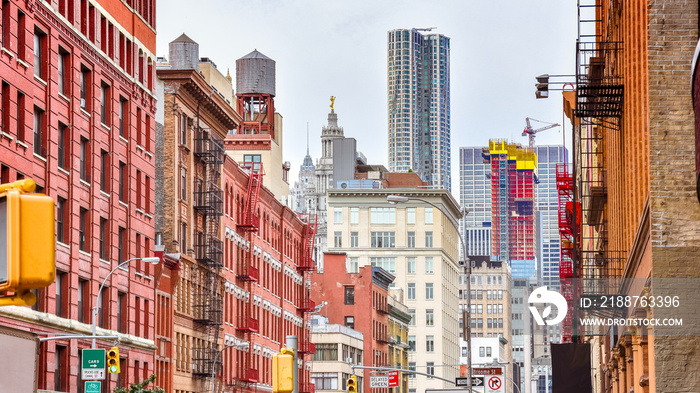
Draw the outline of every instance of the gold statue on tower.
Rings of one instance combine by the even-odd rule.
[[[333,96],[330,97],[331,102],[330,107],[333,112],[334,109],[334,105],[335,97]]]

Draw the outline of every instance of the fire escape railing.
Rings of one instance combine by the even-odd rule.
[[[200,265],[199,269],[205,272],[201,287],[197,289],[194,295],[194,322],[204,327],[206,338],[192,348],[193,376],[207,378],[211,377],[213,371],[221,371],[221,367],[212,371],[218,352],[219,335],[223,321],[223,300],[220,283],[221,279],[220,270],[223,265],[223,242],[220,238],[219,222],[223,212],[223,193],[219,185],[221,167],[225,157],[222,138],[214,131],[200,126],[200,118],[198,109],[194,130],[194,157],[200,160],[194,163],[203,166],[203,178],[197,182],[193,199],[193,209],[201,216],[201,222],[203,227],[195,242],[195,258]],[[211,380],[207,382],[213,385],[215,381]]]

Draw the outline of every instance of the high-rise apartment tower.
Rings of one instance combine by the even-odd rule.
[[[394,29],[388,33],[388,136],[389,170],[399,172],[414,171],[433,187],[451,189],[450,116],[450,38],[439,34],[421,34],[432,29]]]

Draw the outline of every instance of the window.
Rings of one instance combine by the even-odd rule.
[[[498,321],[498,328],[502,329],[503,327],[503,318],[499,318]]]
[[[483,305],[479,304],[478,306],[477,304],[477,314],[483,314]]]
[[[433,224],[433,208],[431,207],[426,207],[425,210],[425,224]]]
[[[105,309],[107,314],[109,313],[109,303],[108,299],[109,291],[109,286],[104,286],[101,293],[98,294],[99,298],[98,299],[98,325],[103,328],[106,328],[105,321],[107,321],[110,315],[105,315]]]
[[[503,306],[504,305],[500,304],[498,306],[498,314],[503,314]]]
[[[68,240],[68,233],[69,229],[68,225],[68,221],[67,200],[59,196],[57,199],[56,226],[56,240],[62,243],[67,244]]]
[[[117,322],[116,328],[118,332],[125,333],[126,331],[126,323],[127,319],[125,318],[127,314],[127,297],[126,293],[122,292],[118,292],[117,303],[117,319],[116,324]]]
[[[86,111],[90,110],[89,101],[90,97],[89,90],[91,85],[90,74],[90,70],[84,66],[81,68],[80,81],[80,108]]]
[[[410,300],[415,300],[415,283],[408,283],[407,294],[407,299]]]
[[[430,335],[426,336],[426,352],[434,352],[434,337],[435,336]]]
[[[89,183],[89,162],[88,164],[89,156],[89,140],[81,136],[80,145],[80,178],[81,180]]]
[[[10,134],[9,122],[10,120],[9,111],[9,107],[11,102],[10,95],[10,85],[4,81],[2,81],[2,87],[1,94],[2,94],[0,106],[0,130],[6,134]]]
[[[485,357],[485,347],[479,347],[479,356],[481,357]]]
[[[359,224],[359,208],[350,208],[350,223],[353,224]]]
[[[66,97],[66,91],[70,84],[68,77],[71,74],[65,70],[70,70],[69,57],[69,53],[63,49],[64,48],[59,47],[58,64],[57,62],[58,77],[57,81],[58,93]]]
[[[183,201],[187,201],[187,169],[185,168],[181,168],[180,184],[181,188],[180,196]]]
[[[187,144],[187,128],[188,120],[186,115],[182,114],[180,117],[180,125],[179,123],[180,131],[180,144],[186,146]]]
[[[66,305],[66,300],[68,300],[64,298],[64,292],[67,292],[68,288],[65,287],[67,274],[63,272],[57,270],[55,276],[55,315],[59,317],[65,317]]]
[[[40,156],[45,157],[45,152],[43,140],[43,134],[44,112],[43,110],[37,107],[34,107],[34,116],[33,133],[34,137],[33,142],[33,150],[35,154]]]
[[[416,326],[416,316],[415,318],[416,313],[415,309],[409,309],[408,312],[411,318],[409,322],[409,326]]]
[[[334,372],[328,373],[311,373],[311,378],[316,390],[338,390],[338,374]]]
[[[56,345],[54,365],[54,390],[60,392],[67,391],[69,366],[68,365],[68,351],[66,346],[60,345]]]
[[[407,247],[410,248],[415,248],[415,232],[408,232],[407,239]]]
[[[350,273],[359,273],[359,264],[357,256],[352,258],[348,258],[347,267],[347,272]]]
[[[181,223],[180,234],[180,251],[184,253],[187,251],[187,227],[185,223]]]
[[[344,289],[344,304],[347,305],[354,305],[354,287],[352,286],[345,286]]]
[[[395,257],[370,257],[370,265],[375,266],[381,267],[389,272],[393,274],[396,273],[395,262]]]
[[[78,305],[77,303],[78,311],[78,322],[89,323],[88,318],[85,318],[90,315],[88,305],[90,303],[85,301],[89,299],[88,296],[88,280],[79,278],[78,285]]]
[[[477,298],[478,300],[482,300],[483,298],[483,291],[481,290],[477,290]]]
[[[45,55],[44,54],[45,50],[46,34],[42,31],[35,27],[34,32],[34,75],[42,80],[45,79],[47,71],[44,63],[45,59]]]
[[[313,357],[313,361],[338,361],[338,344],[334,343],[317,343],[316,346],[316,351]],[[342,359],[343,361],[346,359]]]
[[[100,187],[101,191],[109,193],[111,176],[110,175],[111,168],[109,160],[109,155],[107,151],[101,150],[101,156]]]
[[[408,365],[408,370],[412,371],[416,371],[416,362],[409,362]],[[416,375],[417,374],[410,373],[409,376],[410,379],[415,379]]]
[[[491,329],[492,328],[494,327],[492,323],[492,319],[490,318],[488,318],[487,321],[487,328]]]
[[[391,248],[395,247],[395,232],[371,232],[371,248]]]
[[[434,272],[433,263],[433,257],[426,257],[425,260],[425,273],[430,274],[431,274]]]
[[[351,232],[350,235],[350,247],[353,248],[357,248],[359,244],[359,237],[358,232]]]
[[[57,164],[59,168],[66,169],[69,167],[68,163],[69,151],[69,147],[70,139],[67,134],[67,126],[59,122],[58,127],[58,147]]]
[[[354,320],[354,316],[345,316],[344,319],[344,325],[349,328],[354,329],[355,324]]]
[[[335,231],[334,234],[334,246],[335,248],[339,248],[342,247],[342,232],[340,231]]]
[[[342,224],[342,208],[336,207],[334,209],[334,223],[337,224]]]
[[[483,320],[484,319],[480,318],[478,319],[477,320],[477,328],[482,329],[483,327]]]
[[[124,98],[120,96],[119,107],[119,112],[118,114],[119,118],[119,122],[118,126],[119,130],[119,135],[124,138],[127,138],[127,129],[128,121],[127,123],[128,115],[128,101]]]
[[[2,40],[2,47],[6,48],[10,48],[11,31],[10,26],[11,21],[10,4],[8,0],[2,0],[2,16],[1,35],[0,39]]]
[[[100,255],[100,259],[105,260],[105,261],[109,260],[109,239],[110,235],[108,225],[108,220],[101,217],[100,220],[100,249],[99,253]]]
[[[16,103],[17,105],[17,141],[22,142],[26,142],[25,125],[26,127],[25,116],[25,94],[18,90]]]
[[[261,155],[255,155],[245,154],[243,160],[244,164],[248,166],[252,166],[254,172],[259,172],[261,167]]]
[[[409,350],[411,351],[415,351],[416,349],[416,336],[412,335],[410,335],[408,336],[408,340]]]
[[[416,220],[415,208],[411,207],[409,208],[407,208],[407,223],[410,224],[415,224]]]
[[[426,367],[427,368],[426,373],[430,375],[434,375],[435,373],[434,366],[434,362],[427,362]]]
[[[395,224],[395,208],[370,208],[370,224]]]
[[[416,258],[414,257],[408,257],[407,260],[407,273],[410,274],[415,274],[416,272]]]
[[[110,94],[110,86],[103,82],[101,85],[101,89],[100,91],[101,95],[100,98],[101,102],[100,107],[100,118],[103,125],[109,126],[111,122],[110,120],[111,114],[111,107],[110,103],[111,99]]]
[[[426,326],[434,326],[434,310],[432,309],[427,309],[426,312]]]
[[[486,347],[486,357],[491,357],[492,355],[492,348],[490,347]]]
[[[80,221],[79,226],[79,250],[87,252],[88,250],[88,232],[87,232],[89,224],[88,221],[88,210],[81,207],[80,209],[80,213],[79,217]]]
[[[120,161],[119,164],[119,201],[126,202],[127,190],[126,192],[127,187],[127,183],[126,164]]]
[[[433,232],[431,231],[429,231],[425,233],[425,247],[428,248],[432,248],[433,246]]]
[[[434,292],[433,283],[426,283],[426,288],[425,286],[426,294],[426,300],[433,300]]]

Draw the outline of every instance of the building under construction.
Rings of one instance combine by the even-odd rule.
[[[492,256],[495,260],[508,261],[511,266],[513,279],[524,279],[535,276],[536,272],[535,260],[535,186],[537,182],[537,160],[534,152],[517,144],[510,144],[503,140],[490,140],[488,149],[483,150],[484,159],[490,164],[492,227]]]

